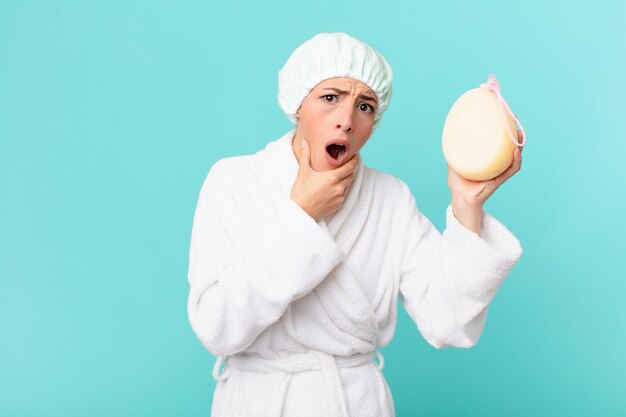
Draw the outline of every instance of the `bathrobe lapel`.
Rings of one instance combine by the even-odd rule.
[[[374,311],[361,286],[362,284],[348,264],[343,260],[311,293],[289,305],[286,322],[293,336],[310,344],[313,339],[319,341],[319,331],[332,336],[338,344],[335,349],[331,348],[332,342],[318,348],[326,347],[336,350],[335,354],[341,354],[341,346],[364,352],[375,350],[379,332],[379,328]],[[319,225],[331,235],[345,254],[349,254],[359,235],[366,221],[373,196],[373,187],[365,182],[363,163],[360,161],[342,207],[336,212],[318,221]],[[268,149],[268,156],[283,198],[289,196],[298,171],[298,164],[292,149],[291,140],[295,132],[295,128],[275,142],[276,146]],[[317,320],[320,326],[314,329],[297,320]],[[306,310],[307,314],[297,314],[298,310]]]

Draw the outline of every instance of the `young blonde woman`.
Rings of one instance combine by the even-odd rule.
[[[451,200],[446,213],[446,227],[442,235],[418,209],[408,185],[396,177],[366,166],[358,154],[382,119],[392,97],[392,70],[383,56],[368,45],[342,32],[317,34],[296,49],[279,72],[278,103],[295,127],[254,154],[222,158],[211,167],[200,191],[192,229],[188,276],[190,287],[188,310],[191,327],[207,350],[218,358],[212,373],[217,382],[211,412],[212,417],[256,416],[311,417],[329,416],[390,417],[395,415],[393,398],[383,374],[384,360],[378,349],[387,345],[394,335],[398,297],[425,339],[435,348],[454,347],[469,348],[477,343],[485,324],[490,301],[523,252],[518,240],[502,223],[482,209],[484,203],[497,187],[521,169],[521,154],[516,149],[511,167],[493,181],[469,182],[448,169]]]

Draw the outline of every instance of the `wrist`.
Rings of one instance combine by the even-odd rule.
[[[316,221],[318,221],[317,217],[314,215],[310,209],[308,209],[306,205],[298,199],[292,195],[289,197],[304,211],[312,218]]]
[[[460,223],[467,228],[480,236],[480,231],[482,224],[482,220],[484,212],[482,205],[472,205],[456,200],[452,200],[452,210],[454,215],[459,222]]]

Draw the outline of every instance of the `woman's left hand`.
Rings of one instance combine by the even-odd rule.
[[[472,209],[481,209],[486,201],[501,184],[511,177],[521,169],[522,158],[521,154],[523,147],[516,146],[514,150],[513,161],[511,165],[506,170],[496,177],[485,181],[473,181],[465,179],[448,166],[448,185],[451,191],[453,203],[462,207]],[[517,129],[518,143],[522,143],[522,133]]]

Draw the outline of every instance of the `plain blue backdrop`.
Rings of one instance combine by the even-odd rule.
[[[393,391],[398,416],[626,416],[626,312],[625,305],[626,163],[626,79],[626,7],[623,2],[521,1],[349,1],[281,2],[138,1],[0,1],[0,416],[208,416],[214,387],[210,373],[215,359],[194,336],[186,316],[188,248],[193,214],[202,181],[212,164],[220,158],[255,152],[293,127],[277,106],[277,73],[293,50],[318,32],[343,31],[371,45],[385,56],[394,70],[394,97],[381,125],[362,151],[364,163],[402,178],[412,188],[420,209],[442,232],[449,193],[440,136],[448,109],[462,93],[497,75],[505,98],[527,131],[522,170],[497,190],[484,207],[520,239],[525,252],[493,300],[483,336],[473,349],[435,349],[427,343],[401,307],[395,338],[384,350],[386,377]]]

